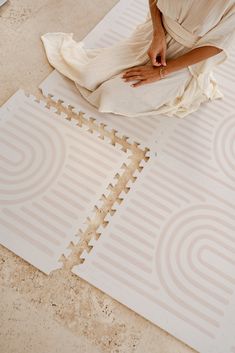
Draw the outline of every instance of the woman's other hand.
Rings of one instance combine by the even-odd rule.
[[[154,67],[150,65],[144,65],[140,66],[134,67],[133,68],[126,70],[123,74],[122,79],[126,82],[135,81],[139,81],[131,85],[133,87],[137,87],[142,85],[151,83],[157,81],[161,79],[160,72],[160,68]]]
[[[159,28],[157,32],[154,33],[152,41],[147,53],[150,59],[153,66],[162,66],[160,65],[166,66],[166,46],[167,48],[166,42],[165,33],[163,28]]]

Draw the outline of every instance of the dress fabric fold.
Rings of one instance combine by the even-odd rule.
[[[121,78],[124,71],[129,68],[142,65],[151,65],[147,52],[152,40],[153,29],[150,11],[146,15],[144,22],[139,24],[128,38],[123,39],[112,46],[93,49],[85,47],[84,41],[76,42],[73,38],[73,33],[46,33],[41,37],[48,60],[55,69],[73,81],[81,95],[100,112],[116,114],[131,117],[153,116],[161,114],[182,118],[197,110],[201,104],[209,100],[220,99],[224,97],[213,74],[213,69],[226,61],[229,56],[229,50],[235,39],[235,5],[234,0],[213,0],[209,2],[205,0],[161,0],[155,2],[162,13],[162,21],[165,29],[167,49],[166,54],[166,60],[176,58],[195,48],[207,45],[211,45],[223,49],[220,53],[198,63],[172,73],[160,80],[134,88],[130,85],[139,80],[126,82]]]

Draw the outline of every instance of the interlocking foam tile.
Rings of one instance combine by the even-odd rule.
[[[235,348],[235,188],[235,102],[232,98],[232,89],[231,84],[227,92],[230,97],[228,105],[218,100],[214,106],[191,115],[186,119],[170,120],[166,121],[164,134],[157,140],[153,139],[150,145],[150,159],[125,197],[121,205],[116,204],[116,211],[114,216],[109,215],[106,219],[109,223],[104,231],[100,226],[98,240],[92,239],[89,245],[93,246],[89,252],[84,251],[81,257],[83,263],[73,268],[73,272],[122,303],[167,331],[192,347],[202,353],[233,353]]]
[[[170,118],[162,114],[155,117],[146,116],[146,117],[131,118],[109,113],[104,114],[100,113],[80,95],[73,82],[54,70],[41,84],[40,86],[45,96],[52,95],[54,100],[63,100],[65,105],[73,105],[77,111],[84,111],[88,117],[91,116],[99,122],[106,124],[107,128],[117,130],[117,136],[123,134],[129,138],[129,141],[136,141],[140,143],[140,147],[145,146],[153,137],[158,138],[165,131],[165,124],[178,119],[177,117]],[[144,21],[147,13],[148,6],[148,2],[144,0],[120,0],[93,29],[83,40],[87,48],[96,48],[113,45],[119,40],[129,36],[138,24]],[[214,72],[216,78],[218,79],[219,85],[225,96],[223,100],[212,105],[211,102],[202,105],[200,109],[200,114],[210,111],[212,115],[217,106],[223,114],[223,110],[230,106],[230,101],[233,100],[234,93],[234,89],[230,89],[232,82],[231,72],[234,72],[235,68],[234,62],[235,56],[235,49],[231,49],[231,58],[225,63],[219,66]]]
[[[120,173],[124,163],[128,164],[129,152],[124,153],[119,145],[114,146],[106,140],[102,140],[95,132],[91,133],[76,125],[76,120],[66,120],[66,116],[56,114],[44,107],[43,103],[38,102],[32,97],[26,97],[22,91],[18,91],[0,110],[0,157],[1,161],[0,168],[0,243],[46,273],[62,266],[58,260],[62,254],[67,255],[69,251],[67,247],[72,240],[76,245],[79,239],[77,234],[79,227],[83,227],[86,221],[85,217],[91,214],[95,205],[99,203],[99,197],[103,194],[108,194],[106,187],[110,184],[116,184],[115,173]]]

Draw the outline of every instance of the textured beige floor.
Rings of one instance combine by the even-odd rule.
[[[108,210],[115,207],[115,202],[121,201],[118,197],[130,177],[134,182],[133,173],[138,167],[140,161],[144,156],[144,152],[112,135],[110,138],[113,143],[117,142],[122,143],[124,148],[131,148],[133,152],[133,159],[121,178],[117,179],[117,186],[112,190],[109,198],[104,201],[104,207],[96,212],[83,236],[83,240],[79,248],[72,247],[72,253],[69,259],[62,259],[65,267],[61,270],[54,271],[50,276],[46,276],[3,247],[0,248],[0,352],[9,353],[71,353],[75,352],[92,353],[106,352],[119,353],[188,353],[193,351],[170,335],[79,278],[71,274],[70,269],[74,264],[79,263],[79,255],[86,246],[91,236],[99,236],[94,232],[104,218]],[[19,87],[40,97],[37,85],[48,75],[52,69],[48,64],[40,40],[40,35],[46,32],[53,31],[73,32],[77,40],[82,39],[117,2],[117,0],[12,0],[0,10],[0,50],[1,54],[0,77],[0,105],[10,97]],[[47,99],[48,105],[55,105],[51,100]],[[60,111],[61,105],[56,105]],[[102,135],[107,133],[100,130]],[[93,129],[100,129],[94,125]]]

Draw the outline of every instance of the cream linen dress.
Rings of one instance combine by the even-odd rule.
[[[166,59],[176,58],[197,47],[211,45],[223,49],[220,53],[198,63],[177,71],[158,81],[133,88],[131,84],[139,80],[126,82],[121,78],[124,71],[128,68],[141,65],[151,65],[147,52],[152,40],[152,22],[149,10],[144,22],[138,25],[129,37],[112,46],[103,48],[93,49],[86,48],[83,41],[75,42],[72,33],[47,33],[41,37],[50,64],[58,71],[72,80],[83,97],[101,112],[109,112],[129,117],[152,116],[160,114],[182,118],[197,110],[203,102],[225,97],[219,89],[217,82],[213,74],[213,68],[222,63],[228,58],[231,45],[235,38],[235,0],[158,0],[156,4],[162,13],[162,18],[165,29],[167,46]]]

